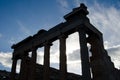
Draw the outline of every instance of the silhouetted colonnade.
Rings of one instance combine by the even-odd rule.
[[[43,63],[44,68],[43,79],[46,80],[50,80],[50,47],[52,46],[52,42],[56,40],[59,40],[60,44],[59,46],[60,54],[60,76],[60,80],[66,80],[67,72],[66,53],[66,38],[71,34],[75,32],[78,32],[79,34],[80,48],[81,60],[82,70],[82,74],[83,80],[91,80],[91,75],[90,68],[92,69],[93,79],[99,77],[97,74],[99,72],[103,73],[101,71],[97,71],[97,67],[98,69],[99,65],[93,65],[96,64],[100,64],[95,61],[100,60],[104,57],[108,57],[107,53],[105,52],[103,44],[102,33],[97,30],[91,23],[90,25],[89,19],[85,16],[88,14],[87,7],[83,4],[81,4],[81,6],[77,8],[74,8],[73,11],[66,15],[64,17],[66,21],[66,22],[61,23],[47,31],[45,30],[41,30],[36,34],[27,38],[19,43],[12,46],[13,50],[14,48],[13,56],[12,60],[13,60],[12,64],[11,75],[11,80],[15,80],[16,68],[18,58],[19,59],[21,59],[20,69],[19,80],[35,80],[36,62],[37,53],[37,49],[41,47],[44,47],[44,65]],[[91,50],[92,56],[90,59],[89,57],[87,44],[88,42],[91,46]],[[30,51],[31,53],[32,51],[32,56],[30,57],[28,56]],[[103,66],[99,67],[102,68],[103,68]],[[102,78],[101,80],[103,80]]]

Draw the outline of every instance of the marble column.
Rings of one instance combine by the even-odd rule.
[[[27,66],[29,66],[27,63],[28,55],[23,55],[21,61],[20,73],[19,80],[28,80],[28,70]]]
[[[13,58],[12,67],[10,76],[10,80],[15,80],[16,70],[17,63],[17,59]]]
[[[83,80],[91,80],[91,76],[90,69],[89,57],[87,45],[86,37],[86,33],[82,30],[79,29],[78,31],[79,33],[80,46],[81,58],[82,70],[82,74]]]
[[[36,74],[36,62],[37,54],[37,50],[38,49],[34,48],[32,50],[32,56],[30,60],[30,70],[29,74],[30,72],[29,80],[35,80],[36,76],[35,78]]]
[[[66,35],[62,35],[59,37],[60,43],[60,80],[67,80],[67,66],[66,53],[66,40],[67,36]]]
[[[50,47],[52,44],[48,42],[47,41],[44,45],[44,65],[42,66],[44,66],[43,79],[44,80],[50,80]]]

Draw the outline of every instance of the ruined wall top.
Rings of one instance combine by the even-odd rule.
[[[70,19],[76,17],[77,16],[78,17],[80,15],[84,15],[85,16],[89,14],[89,13],[86,6],[84,5],[86,4],[81,3],[79,7],[73,9],[73,11],[64,16],[65,20],[69,21]]]

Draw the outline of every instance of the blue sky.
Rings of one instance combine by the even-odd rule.
[[[0,69],[3,69],[10,70],[11,64],[11,57],[12,51],[11,46],[16,43],[31,35],[35,35],[34,34],[41,29],[45,29],[47,30],[53,27],[59,23],[65,21],[63,18],[63,16],[71,11],[72,11],[72,9],[78,6],[79,6],[80,3],[84,2],[87,6],[90,14],[87,16],[89,17],[92,24],[96,26],[101,32],[103,32],[104,37],[104,41],[105,47],[108,51],[111,56],[113,61],[114,61],[116,67],[118,68],[120,67],[119,63],[120,63],[119,55],[120,57],[119,51],[120,53],[120,33],[119,35],[120,27],[120,21],[119,23],[120,15],[120,0],[73,0],[0,0],[0,64]],[[79,68],[77,69],[74,67],[81,67],[77,64],[80,63],[80,62],[76,56],[78,56],[78,50],[79,46],[77,41],[76,40],[78,39],[77,34],[77,33],[70,36],[67,43],[68,44],[68,52],[67,50],[68,56],[68,63],[70,71],[72,71],[78,73],[80,72],[77,72]],[[54,42],[54,44],[55,46],[53,46],[51,51],[55,54],[52,54],[53,58],[51,60],[52,63],[51,66],[56,67],[56,64],[58,64],[58,62],[54,62],[58,57],[57,53],[59,53],[58,48],[58,46],[56,50],[56,46],[58,43],[58,41]],[[43,51],[39,49],[38,54],[39,52],[38,56],[41,57],[43,56]],[[42,63],[43,60],[40,60],[43,58],[38,58],[38,63]],[[70,61],[69,58],[73,58],[76,61],[72,62]],[[77,47],[69,47],[70,46],[69,42]],[[72,66],[73,62],[76,65]],[[73,55],[74,52],[77,55]]]

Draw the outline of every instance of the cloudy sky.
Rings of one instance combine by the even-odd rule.
[[[0,0],[0,69],[10,71],[11,65],[11,56],[13,49],[12,51],[11,47],[13,44],[17,43],[27,37],[36,33],[41,29],[45,29],[48,30],[56,25],[61,22],[65,21],[63,17],[66,14],[72,11],[73,8],[77,7],[81,4],[79,3],[84,3],[86,4],[88,8],[89,14],[88,16],[92,24],[99,30],[103,33],[104,41],[105,48],[107,49],[108,53],[111,57],[113,62],[114,62],[116,68],[120,68],[120,33],[119,35],[120,27],[120,21],[119,23],[120,17],[120,0],[71,0]],[[81,73],[81,64],[80,66],[81,60],[80,62],[79,48],[78,33],[74,33],[67,38],[67,58],[68,70],[69,72],[73,72],[79,74]],[[51,48],[51,57],[50,61],[52,67],[59,68],[59,64],[58,66],[59,60],[59,41],[55,41],[54,43],[53,41],[53,46]],[[43,48],[39,48],[37,52],[38,52],[37,63],[43,64]],[[18,64],[18,68],[19,68],[19,62]],[[18,69],[16,70],[19,71]]]

